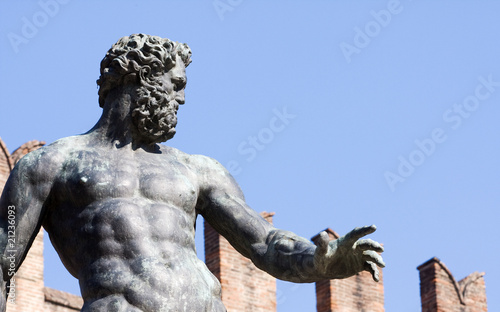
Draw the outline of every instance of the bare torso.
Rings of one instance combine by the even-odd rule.
[[[196,210],[199,188],[195,171],[189,161],[194,157],[164,146],[156,153],[150,153],[140,150],[133,151],[127,146],[119,148],[112,145],[88,146],[91,139],[84,135],[64,139],[57,143],[57,149],[62,152],[62,169],[56,179],[50,199],[51,204],[43,224],[67,269],[79,280],[85,304],[82,311],[226,311],[220,300],[220,285],[201,260],[197,259],[194,240],[195,232]]]

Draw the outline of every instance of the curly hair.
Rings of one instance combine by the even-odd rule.
[[[166,38],[162,38],[143,34],[134,34],[120,39],[110,48],[101,62],[100,73],[100,77],[97,81],[99,88],[98,94],[100,107],[104,107],[105,101],[108,94],[115,87],[133,79],[138,79],[139,73],[142,69],[147,74],[145,83],[152,85],[157,78],[175,66],[176,59],[176,55],[180,56],[186,67],[191,63],[191,51],[187,44],[183,43],[174,42]]]

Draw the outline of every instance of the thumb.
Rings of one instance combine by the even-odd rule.
[[[314,254],[325,255],[327,254],[330,240],[329,236],[326,231],[324,231],[319,234],[319,238],[317,241],[317,248]]]

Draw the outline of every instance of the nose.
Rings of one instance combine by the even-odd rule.
[[[176,102],[181,105],[185,103],[185,94],[184,90],[179,90],[181,91],[177,91],[174,99],[175,99]]]

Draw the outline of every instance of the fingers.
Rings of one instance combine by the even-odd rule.
[[[364,269],[369,272],[370,272],[374,281],[379,282],[379,272],[377,267],[374,262],[368,261],[364,263]]]
[[[329,241],[330,243],[329,235],[325,232],[327,231],[324,231],[319,234],[319,239],[317,242],[317,248],[315,253],[321,255],[326,255],[328,251]]]
[[[373,263],[377,265],[382,268],[385,267],[385,264],[382,258],[379,254],[372,250],[368,250],[363,252],[363,258],[362,256],[363,261]]]
[[[358,227],[354,229],[347,234],[345,235],[345,239],[346,239],[353,242],[353,243],[359,239],[376,231],[376,227],[375,225],[371,225],[371,226]]]
[[[362,239],[357,242],[356,243],[356,248],[358,248],[362,250],[362,251],[369,250],[373,250],[377,252],[383,252],[384,250],[384,248],[377,242],[370,239]]]

